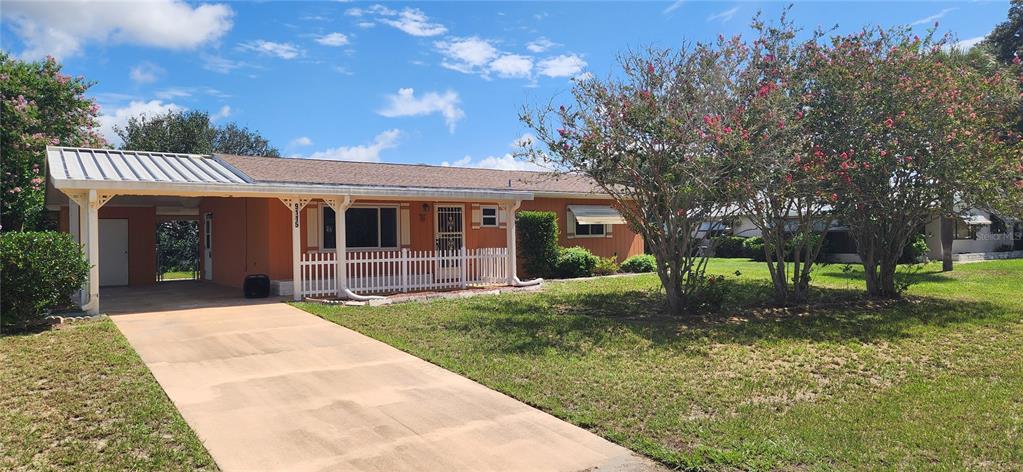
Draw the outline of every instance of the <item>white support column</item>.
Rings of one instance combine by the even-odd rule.
[[[301,292],[300,254],[301,250],[301,235],[300,233],[302,209],[308,204],[311,199],[307,198],[294,197],[292,198],[280,197],[279,200],[288,207],[291,212],[292,240],[293,280],[293,301],[299,301],[302,299]]]
[[[517,264],[517,254],[516,247],[517,243],[516,232],[516,221],[515,212],[521,205],[521,201],[516,200],[508,203],[507,216],[506,243],[508,271],[508,285],[516,285],[518,282],[516,266]]]
[[[98,210],[115,195],[110,193],[102,193],[96,190],[89,190],[85,192],[69,196],[81,206],[84,206],[86,210],[84,216],[79,209],[80,224],[83,238],[85,242],[85,251],[90,268],[87,286],[87,292],[88,298],[82,306],[82,310],[92,315],[99,314],[99,243]]]
[[[346,258],[346,236],[345,215],[347,210],[351,205],[352,201],[350,195],[343,198],[324,198],[324,202],[334,210],[335,216],[335,247],[336,255],[335,259],[336,265],[335,269],[336,287],[338,297],[345,297],[347,288]]]
[[[82,214],[80,210],[81,206],[78,202],[75,198],[69,197],[69,233],[72,237],[74,241],[80,245],[82,244],[82,239],[80,229],[85,224],[84,219],[85,215]],[[79,306],[84,305],[86,301],[85,299],[86,291],[80,290],[73,295],[72,300]]]

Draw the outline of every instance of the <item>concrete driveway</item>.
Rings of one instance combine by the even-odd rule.
[[[391,470],[632,471],[660,469],[630,451],[486,387],[372,339],[282,303],[243,304],[236,306],[194,306],[179,310],[148,297],[145,312],[111,316],[223,470]]]

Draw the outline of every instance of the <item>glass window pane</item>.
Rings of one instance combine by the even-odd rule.
[[[397,247],[397,208],[380,208],[380,247]]]
[[[378,209],[374,208],[349,208],[346,213],[346,229],[347,247],[352,248],[378,247],[378,235]]]
[[[325,206],[323,209],[322,233],[323,249],[333,249],[336,247],[335,228],[335,213],[333,209]]]

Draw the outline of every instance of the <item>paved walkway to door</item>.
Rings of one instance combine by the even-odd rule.
[[[240,300],[233,306],[214,296],[206,307],[195,297],[160,296],[169,290],[165,286],[148,297],[139,312],[111,316],[221,467],[228,471],[271,470],[391,470],[640,471],[660,469],[628,450],[495,391],[377,341],[282,303],[253,303]],[[123,312],[132,291],[108,291],[106,301]],[[210,286],[180,286],[200,293]]]

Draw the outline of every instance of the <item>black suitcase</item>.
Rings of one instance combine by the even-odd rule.
[[[245,298],[265,298],[269,296],[270,290],[270,280],[268,276],[264,274],[254,274],[246,276],[243,284],[244,294]]]

